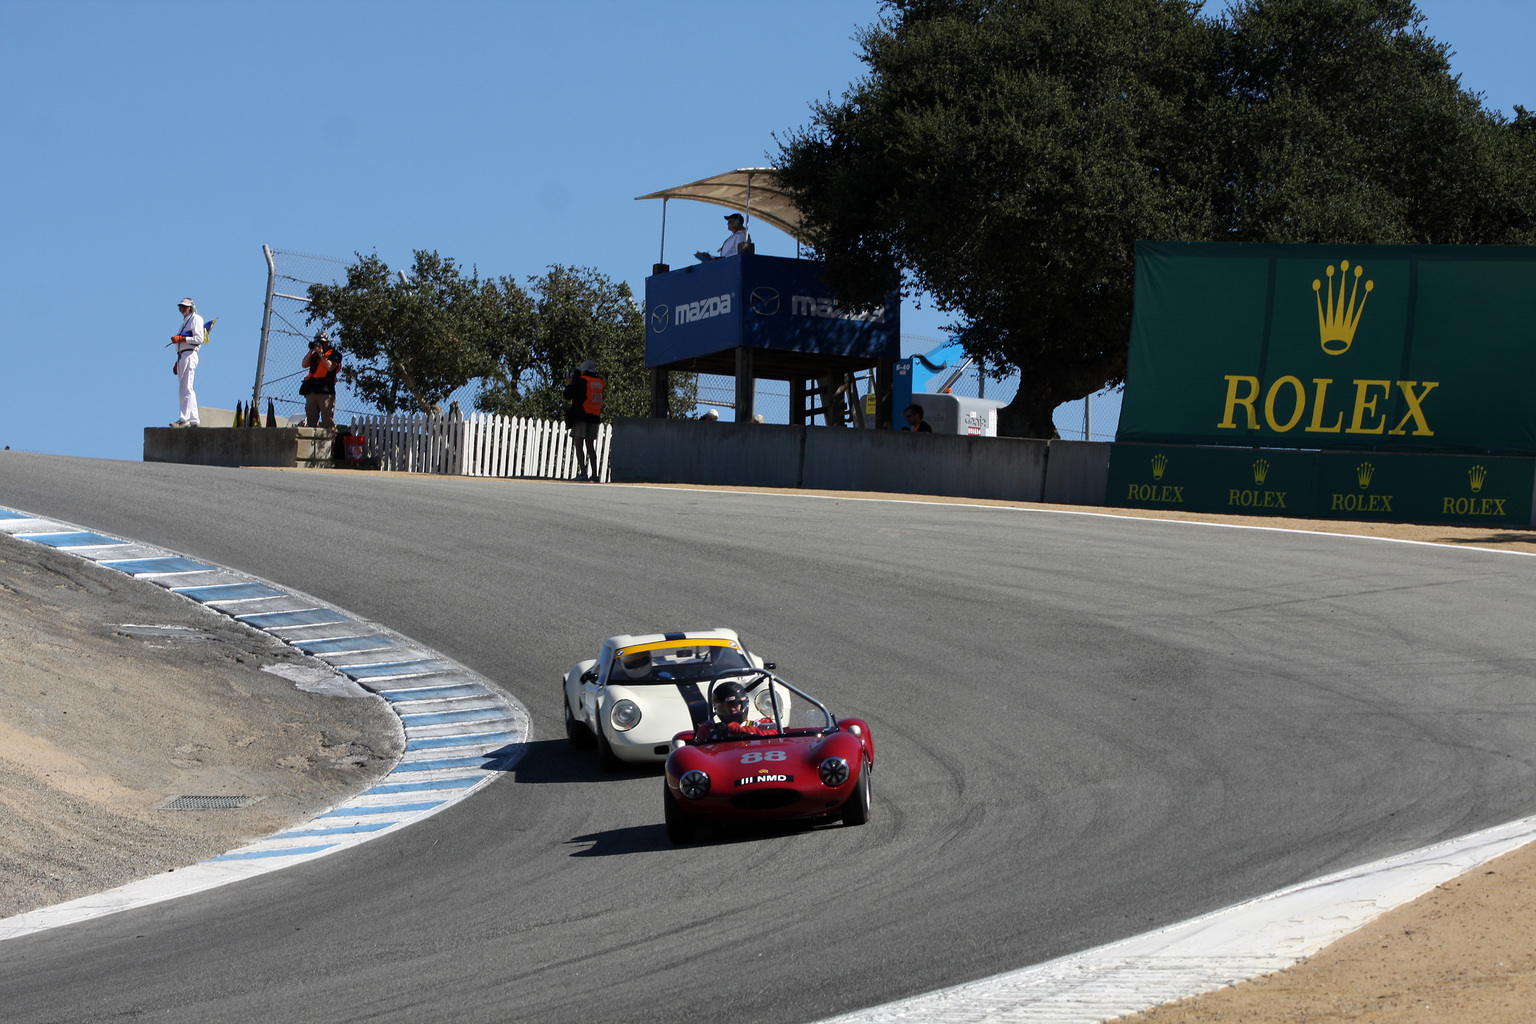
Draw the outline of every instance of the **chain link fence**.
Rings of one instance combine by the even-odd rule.
[[[308,371],[300,365],[316,332],[325,329],[335,341],[337,333],[334,322],[308,322],[308,291],[310,284],[343,284],[351,260],[273,248],[263,245],[268,268],[268,282],[252,407],[264,415],[267,401],[271,402],[275,414],[299,423],[305,412],[305,400],[298,390]],[[335,420],[339,424],[382,413],[358,397],[344,382],[338,381]],[[443,405],[446,411],[455,401],[465,413],[472,409],[480,388],[478,382],[473,382],[455,391]],[[345,361],[347,355],[344,346],[337,345]]]
[[[252,408],[263,415],[268,401],[276,414],[296,422],[304,417],[305,400],[298,390],[308,371],[300,365],[317,330],[334,331],[334,324],[311,324],[307,323],[308,289],[311,284],[336,284],[345,278],[347,260],[271,248],[263,245],[268,275],[257,369],[253,391]],[[361,408],[344,385],[338,385],[335,415],[338,421],[374,410]]]

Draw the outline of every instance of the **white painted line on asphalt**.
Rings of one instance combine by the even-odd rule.
[[[650,484],[618,483],[609,486],[672,492],[800,498],[814,500],[920,505],[928,507],[974,509],[1032,514],[1124,520],[1142,523],[1162,523],[1183,526],[1262,531],[1412,545],[1457,550],[1535,557],[1536,552],[1469,545],[1452,545],[1439,542],[1291,527],[1172,519],[1123,513],[976,503],[961,501],[800,493],[747,491],[702,487],[683,488]]]
[[[1287,968],[1383,914],[1484,863],[1536,840],[1536,817],[1530,817],[1307,882],[1191,920],[1038,965],[828,1019],[818,1024],[896,1024],[901,1021],[945,1024],[1095,1024]]]
[[[433,737],[443,726],[421,729],[402,721],[407,750],[414,744],[449,745],[460,755],[451,769],[425,773],[403,755],[388,773],[365,791],[310,820],[209,860],[123,885],[107,891],[0,920],[1,941],[197,893],[349,849],[421,821],[472,795],[505,774],[520,758],[531,735],[531,719],[522,705],[495,685],[441,655],[400,637],[400,646],[421,651],[455,677],[455,692],[473,696],[476,718],[470,736]],[[303,689],[343,696],[377,697],[400,718],[403,708],[360,685],[369,669],[325,666],[318,660],[310,666],[273,666],[269,669]],[[218,573],[243,585],[266,588],[303,599],[307,608],[325,609],[344,617],[349,630],[357,636],[398,636],[325,603],[249,575],[218,567]],[[88,531],[70,524],[36,518],[6,518],[7,509],[0,507],[0,528],[25,541],[30,535]],[[96,562],[112,561],[124,542],[114,538],[111,545],[88,545],[89,556],[74,546],[54,549]],[[218,600],[217,593],[197,603],[238,620],[242,604]],[[134,548],[152,558],[185,558],[176,552],[136,543]],[[134,579],[126,568],[109,566]],[[197,593],[179,595],[196,601]],[[398,688],[392,676],[385,685]],[[268,635],[283,639],[273,628]],[[158,582],[144,578],[146,587]]]

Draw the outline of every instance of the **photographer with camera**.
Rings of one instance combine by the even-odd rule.
[[[306,398],[305,426],[334,428],[335,387],[337,374],[342,361],[340,353],[331,345],[327,333],[322,331],[316,334],[301,365],[310,371],[301,384],[299,393]]]

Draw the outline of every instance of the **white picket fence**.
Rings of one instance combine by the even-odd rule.
[[[366,440],[366,455],[377,460],[382,470],[473,476],[573,479],[577,471],[574,445],[563,422],[474,413],[468,417],[374,415],[353,420],[353,425]],[[609,481],[609,454],[612,432],[611,424],[599,424],[597,445],[599,480]]]

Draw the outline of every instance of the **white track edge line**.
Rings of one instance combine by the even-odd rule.
[[[658,484],[622,482],[605,486],[626,487],[680,493],[702,493],[796,498],[830,501],[849,501],[919,505],[931,507],[977,509],[1032,514],[1087,517],[1182,525],[1309,535],[1423,546],[1451,550],[1466,550],[1536,558],[1536,552],[1466,545],[1451,545],[1439,542],[1301,528],[1175,519],[1119,513],[1056,508],[1037,508],[1020,505],[999,505],[947,500],[933,500],[771,491],[745,491],[707,487],[682,487]],[[1384,522],[1387,526],[1404,524]],[[1459,524],[1435,524],[1455,527]],[[934,498],[947,498],[936,494]]]
[[[1536,841],[1536,817],[1528,817],[1295,885],[1196,918],[1040,964],[830,1018],[818,1024],[894,1024],[911,1021],[953,1024],[1048,1022],[1055,1024],[1094,1024],[1214,990],[1287,968],[1382,915],[1493,859]]]

